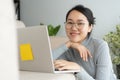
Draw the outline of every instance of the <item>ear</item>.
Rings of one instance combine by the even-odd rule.
[[[93,28],[93,25],[90,25],[88,29],[88,32],[91,32]]]

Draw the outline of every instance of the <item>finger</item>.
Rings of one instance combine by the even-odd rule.
[[[85,57],[84,61],[88,61],[88,51],[85,51],[84,54],[84,59]]]
[[[59,68],[57,69],[61,71],[63,70],[67,70],[69,68],[67,66],[64,66]]]
[[[80,54],[81,59],[83,56],[81,51],[79,52]]]
[[[63,60],[56,60],[55,59],[54,64],[58,64],[62,63]]]
[[[55,68],[60,68],[65,66],[65,64],[63,63],[61,64],[59,64],[55,65]]]
[[[85,61],[88,61],[88,53],[86,51],[85,56]]]
[[[64,60],[56,60],[54,63],[55,68],[59,68],[60,67],[65,66],[66,61]]]
[[[59,60],[55,60],[54,63],[54,67],[57,68],[59,67],[60,61]]]
[[[85,56],[84,52],[79,53],[83,56],[81,57],[85,62]]]
[[[92,56],[89,50],[88,49],[88,54],[92,59]]]
[[[60,64],[57,64],[53,66],[56,68],[56,69],[62,67]]]
[[[86,56],[84,55],[87,53],[83,52],[82,55],[83,53],[83,59],[85,62],[86,57],[85,59]]]

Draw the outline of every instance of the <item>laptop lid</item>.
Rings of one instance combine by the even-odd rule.
[[[17,29],[18,41],[19,58],[19,65],[20,70],[31,71],[43,72],[56,73],[68,73],[79,72],[79,70],[71,70],[59,71],[55,71],[54,65],[53,63],[53,59],[51,47],[50,41],[48,33],[47,26],[34,26],[36,27],[31,27],[21,28]]]
[[[18,42],[19,58],[19,65],[20,70],[34,71],[45,72],[52,72],[52,73],[54,72],[54,68],[52,59],[51,50],[50,42],[47,29],[47,26],[34,26],[36,27],[31,27],[21,28],[17,29]],[[29,57],[26,57],[27,56]]]

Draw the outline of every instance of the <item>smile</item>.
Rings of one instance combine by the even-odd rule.
[[[70,33],[70,35],[75,36],[80,35],[80,33]]]

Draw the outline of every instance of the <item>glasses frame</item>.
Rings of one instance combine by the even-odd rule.
[[[81,28],[85,26],[85,23],[81,22],[77,23],[71,22],[64,22],[64,23],[66,27],[66,28],[71,29],[72,27],[76,27],[77,29]]]

